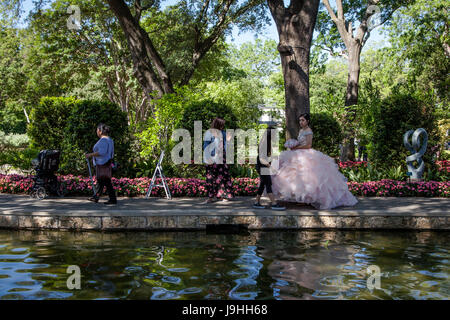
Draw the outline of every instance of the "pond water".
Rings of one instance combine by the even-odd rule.
[[[0,299],[450,299],[450,232],[350,231],[295,231],[249,232],[242,234],[210,234],[206,232],[143,232],[125,233],[26,231],[0,230]],[[76,283],[67,270],[70,265],[78,266],[81,274],[80,283],[81,289],[68,289],[67,283]]]

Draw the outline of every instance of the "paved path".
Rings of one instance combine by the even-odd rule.
[[[120,198],[117,206],[105,206],[102,201],[96,204],[88,201],[84,198],[52,198],[39,201],[23,195],[0,194],[0,227],[32,229],[131,230],[182,229],[205,229],[207,225],[229,224],[244,225],[250,229],[296,229],[307,228],[370,229],[433,229],[450,230],[450,198],[389,198],[361,197],[358,204],[353,207],[342,207],[329,210],[316,210],[310,206],[299,204],[287,204],[287,211],[275,211],[267,209],[252,209],[253,197],[240,197],[230,202],[218,202],[211,204],[203,204],[205,198],[175,198],[171,200],[160,198]]]

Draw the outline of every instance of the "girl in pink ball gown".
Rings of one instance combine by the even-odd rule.
[[[309,126],[310,120],[309,114],[302,114],[299,118],[301,128],[297,140],[291,139],[286,142],[285,146],[291,149],[280,154],[278,161],[273,163],[274,168],[278,173],[272,177],[272,186],[273,194],[281,200],[293,202],[298,202],[310,204],[317,209],[329,209],[340,206],[353,206],[358,202],[348,189],[345,176],[338,171],[338,166],[332,158],[319,151],[312,149],[313,132]]]

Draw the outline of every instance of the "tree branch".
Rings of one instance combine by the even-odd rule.
[[[315,45],[317,46],[323,50],[330,52],[331,55],[334,56],[340,56],[348,60],[348,58],[349,58],[347,54],[345,54],[345,50],[344,50],[340,52],[335,52],[332,47],[323,46],[319,45]]]
[[[234,16],[228,17],[227,15],[234,0],[226,0],[225,5],[220,13],[219,18],[217,24],[213,28],[210,34],[207,38],[200,42],[200,30],[196,29],[196,38],[194,47],[194,51],[192,55],[192,63],[189,69],[185,73],[182,80],[181,79],[180,85],[184,85],[187,84],[193,75],[196,67],[209,49],[216,43],[225,30],[229,25],[235,19],[244,13],[248,10],[254,5],[249,2],[247,5],[240,8],[232,15]]]
[[[342,0],[336,0],[337,10],[338,19],[345,20],[344,17],[344,12],[343,7]]]
[[[151,8],[154,4],[154,0],[151,1],[148,5],[144,6],[141,5],[141,0],[135,0],[134,6],[135,10],[135,17],[134,17],[139,23],[141,16],[142,12]]]
[[[323,2],[332,20],[336,25],[337,23],[338,18],[337,18],[336,14],[333,9],[332,9],[328,0],[323,0]]]
[[[352,39],[352,32],[349,33],[347,29],[345,18],[342,11],[341,15],[338,10],[338,17],[337,17],[328,0],[323,0],[325,6],[337,28],[345,45],[346,45],[347,49],[349,48],[351,39]],[[342,10],[342,2],[340,2]],[[338,5],[338,9],[339,11],[339,7]]]
[[[206,12],[207,12],[208,8],[209,8],[210,0],[204,0],[203,5],[197,20],[197,23],[201,24],[201,22],[202,22]],[[207,19],[207,16],[206,17]]]
[[[140,26],[138,21],[133,17],[129,8],[124,0],[107,0],[109,6],[117,18],[125,35],[131,55],[133,59],[133,63],[137,77],[143,88],[145,93],[150,97],[155,89],[159,97],[166,93],[170,93],[174,92],[170,77],[167,73],[165,66],[162,60],[145,30]],[[156,70],[158,77],[153,69],[153,65]]]

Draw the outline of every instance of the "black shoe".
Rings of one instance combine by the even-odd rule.
[[[252,207],[258,209],[265,209],[265,206],[261,205],[258,201],[257,203],[254,203]]]
[[[117,200],[109,200],[103,203],[106,205],[115,204],[117,204]]]
[[[99,200],[100,199],[96,197],[92,197],[87,200],[97,203]]]
[[[278,205],[280,204],[274,204],[276,205],[271,205],[271,209],[274,210],[282,211],[286,210],[286,208],[282,206]]]

